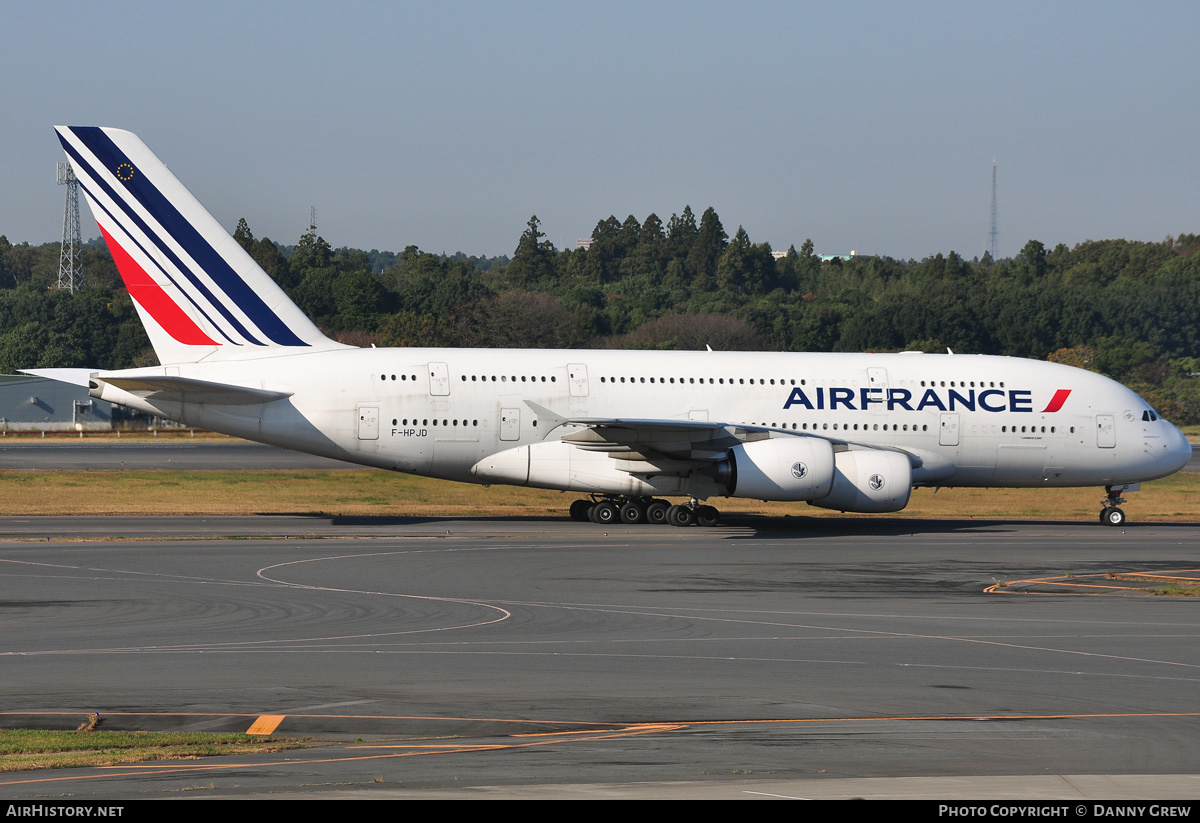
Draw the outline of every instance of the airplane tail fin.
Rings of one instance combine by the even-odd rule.
[[[158,356],[162,364],[187,363],[218,359],[240,359],[347,347],[327,338],[188,191],[138,137],[131,132],[110,128],[57,126],[56,131]]]

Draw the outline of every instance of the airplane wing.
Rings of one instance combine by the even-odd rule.
[[[545,435],[543,441],[514,447],[485,457],[472,467],[472,474],[481,482],[495,482],[640,497],[683,493],[811,502],[816,506],[855,511],[897,511],[907,503],[915,469],[924,459],[908,450],[845,440],[836,435],[733,422],[683,419],[568,417],[529,403],[538,418],[533,422]]]
[[[801,432],[750,424],[695,420],[631,418],[565,418],[554,416],[552,424],[579,427],[579,431],[561,436],[561,440],[585,451],[605,453],[614,460],[617,469],[636,475],[682,474],[727,460],[729,450],[737,446],[763,440],[785,438],[809,439],[828,443],[834,453],[850,450],[878,452],[893,452],[904,456],[915,470],[924,467],[932,455],[899,447],[865,443],[809,432]],[[945,468],[931,464],[928,468],[931,477]],[[531,403],[540,416],[549,411]]]
[[[624,418],[570,418],[563,421],[566,425],[581,427],[579,431],[561,436],[563,441],[585,451],[605,453],[616,462],[616,468],[631,474],[671,474],[682,473],[714,464],[725,459],[730,449],[741,444],[778,437],[812,438],[828,442],[835,448],[846,445],[844,441],[763,426],[693,420]]]

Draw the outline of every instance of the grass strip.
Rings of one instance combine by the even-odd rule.
[[[159,760],[178,760],[227,755],[276,752],[311,745],[308,741],[292,738],[262,738],[239,734],[192,733],[167,732],[6,730],[0,732],[0,773],[55,768],[94,767]]]
[[[303,470],[255,471],[0,471],[0,514],[10,516],[87,515],[202,515],[305,514],[341,516],[488,517],[539,516],[564,517],[571,501],[584,495],[508,486],[486,487],[366,469],[329,471]],[[1095,520],[1104,494],[1099,487],[1076,489],[915,489],[909,508],[893,516],[909,518],[1075,520]],[[1133,521],[1200,521],[1200,473],[1183,473],[1144,484],[1123,507]],[[752,500],[712,498],[711,502],[723,512],[777,516],[850,517],[799,503],[768,503]]]

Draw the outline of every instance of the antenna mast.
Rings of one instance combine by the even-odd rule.
[[[78,181],[69,162],[58,162],[57,167],[57,184],[66,186],[66,204],[65,204],[58,279],[55,289],[65,289],[72,293],[83,285],[82,265],[80,260],[81,234],[78,202],[79,186]]]
[[[990,222],[989,245],[988,250],[993,262],[997,259],[998,253],[997,205],[997,166],[996,161],[994,158],[992,170],[992,190],[990,216]]]

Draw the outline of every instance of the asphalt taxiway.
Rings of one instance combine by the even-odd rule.
[[[12,798],[487,796],[820,797],[870,796],[1033,798],[1195,797],[1200,787],[1200,603],[1129,592],[1114,582],[1134,572],[1189,578],[1200,570],[1200,525],[1037,523],[895,519],[745,518],[715,529],[598,526],[561,519],[90,518],[0,518],[0,726],[72,727],[96,711],[107,728],[245,730],[255,723],[328,742],[314,748],[269,755],[0,776],[0,793]],[[1052,590],[1009,582],[1054,579]]]

